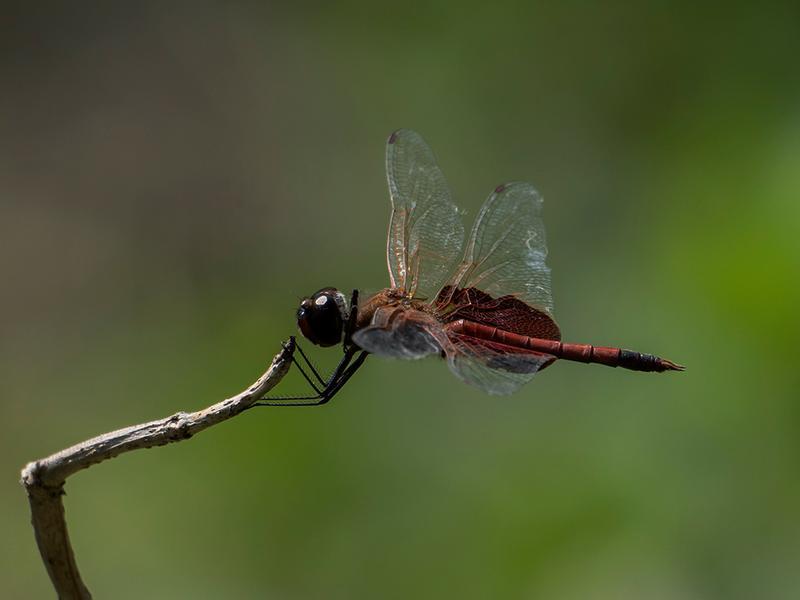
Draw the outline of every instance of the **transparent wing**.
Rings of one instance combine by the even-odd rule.
[[[448,367],[459,379],[492,395],[507,395],[513,393],[533,378],[536,373],[556,360],[555,356],[531,351],[523,352],[510,352],[500,345],[461,335],[450,335],[447,351]]]
[[[542,198],[530,183],[516,182],[498,186],[485,202],[477,218],[466,247],[463,260],[450,283],[452,290],[475,288],[497,298],[510,295],[551,315],[553,310],[550,271],[545,262],[547,251],[544,226],[541,216]]]
[[[353,333],[353,341],[361,348],[371,353],[388,358],[417,359],[433,354],[439,354],[443,349],[431,331],[439,326],[427,315],[415,310],[409,310],[399,307],[381,307],[376,310],[370,325]]]
[[[386,161],[387,176],[392,206],[392,210],[387,243],[387,259],[392,287],[418,298],[434,298],[460,256],[463,246],[464,230],[457,207],[452,201],[449,188],[430,148],[419,134],[410,130],[401,129],[393,133],[387,142]]]

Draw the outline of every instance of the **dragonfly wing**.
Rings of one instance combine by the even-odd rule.
[[[536,373],[556,360],[556,356],[532,351],[509,351],[508,347],[466,336],[450,334],[447,352],[448,367],[459,379],[492,395],[507,395],[513,393],[533,378]]]
[[[508,295],[495,298],[480,290],[472,288],[454,290],[446,285],[440,293],[435,306],[443,321],[448,322],[463,319],[532,337],[555,340],[561,340],[560,329],[551,316],[541,308],[535,308],[520,300],[515,295]]]
[[[475,288],[484,292],[495,298],[511,296],[552,316],[553,307],[550,272],[545,262],[547,251],[544,226],[541,216],[542,198],[530,183],[516,182],[498,186],[485,202],[477,218],[466,246],[464,257],[449,285],[451,290]]]
[[[430,330],[437,326],[429,316],[414,310],[409,310],[399,307],[381,307],[376,310],[370,325],[359,330],[353,334],[353,341],[361,348],[371,353],[388,358],[417,359],[430,355],[441,353],[442,347]]]
[[[386,166],[392,209],[387,244],[387,257],[391,286],[415,297],[434,298],[441,288],[446,277],[450,274],[462,251],[464,231],[458,209],[452,200],[449,188],[430,148],[421,136],[414,131],[402,129],[392,133],[387,143]]]

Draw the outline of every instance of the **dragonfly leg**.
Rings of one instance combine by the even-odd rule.
[[[299,344],[295,344],[296,348],[299,352],[303,360],[314,376],[318,384],[324,388],[327,380],[323,379],[313,364],[308,358],[302,349]],[[301,366],[297,360],[292,357],[293,361],[315,391],[320,392],[315,384],[309,380],[311,379],[306,376]]]
[[[350,348],[345,354],[336,369],[331,375],[323,389],[319,390],[311,384],[316,394],[311,396],[267,397],[255,402],[250,408],[258,406],[315,406],[324,404],[330,401],[355,372],[363,363],[368,353],[363,351],[353,360],[357,353],[358,349]]]
[[[369,353],[365,351],[361,351],[357,358],[349,366],[342,374],[337,382],[323,393],[324,399],[318,404],[323,404],[331,400],[341,389],[352,376],[362,365],[366,359]]]

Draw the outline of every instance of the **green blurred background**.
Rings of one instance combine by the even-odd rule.
[[[389,208],[383,165],[384,139],[396,127],[412,127],[427,137],[470,224],[485,195],[503,180],[531,180],[544,193],[556,312],[566,340],[628,346],[688,364],[686,373],[656,376],[561,362],[511,398],[487,397],[457,381],[438,359],[408,364],[372,359],[331,405],[318,409],[263,409],[246,414],[182,444],[127,455],[81,473],[67,483],[66,512],[80,568],[97,598],[285,598],[793,599],[800,597],[800,412],[798,358],[800,287],[800,10],[797,3],[475,3],[300,3],[294,8],[254,2],[132,3],[3,4],[0,109],[0,412],[0,579],[4,598],[49,598],[53,593],[37,552],[17,471],[27,461],[114,428],[208,405],[249,385],[293,331],[297,299],[325,285],[374,291],[386,285],[384,247]],[[315,350],[314,359],[330,368],[338,352]],[[279,392],[300,392],[301,382],[289,376]]]

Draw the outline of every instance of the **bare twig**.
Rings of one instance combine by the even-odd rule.
[[[22,471],[21,483],[26,489],[30,502],[34,532],[41,556],[60,599],[89,599],[91,595],[82,580],[76,564],[68,535],[62,498],[66,479],[76,472],[129,451],[159,446],[184,440],[205,429],[237,415],[250,407],[278,383],[288,371],[294,349],[294,340],[290,339],[275,357],[266,372],[249,388],[235,396],[193,413],[180,412],[166,418],[110,432],[80,443],[40,460],[29,463]]]

